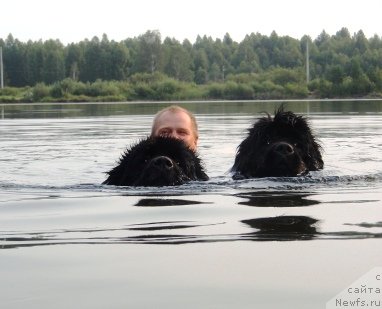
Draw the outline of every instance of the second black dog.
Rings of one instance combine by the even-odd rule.
[[[269,115],[258,120],[249,131],[248,135],[239,145],[234,164],[232,170],[234,179],[261,177],[267,177],[296,176],[305,174],[310,171],[315,171],[323,168],[324,165],[321,154],[321,148],[315,139],[309,126],[306,119],[289,111],[284,111],[281,107],[275,114],[273,118]]]
[[[181,141],[176,139],[165,137],[155,137],[142,140],[125,151],[120,160],[117,166],[108,172],[108,177],[103,184],[122,186],[169,186],[180,185],[193,180],[209,180],[205,172],[200,159],[195,152],[191,150]]]

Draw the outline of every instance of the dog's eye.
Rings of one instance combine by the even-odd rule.
[[[272,140],[270,136],[269,135],[265,135],[263,140],[266,145],[270,145],[272,142]]]

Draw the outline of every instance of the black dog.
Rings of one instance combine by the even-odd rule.
[[[249,131],[248,135],[239,145],[234,164],[232,168],[233,178],[237,179],[259,177],[279,177],[284,176],[288,177],[293,176],[303,175],[311,171],[315,171],[323,168],[323,162],[321,154],[321,148],[315,139],[307,122],[302,116],[298,116],[292,112],[288,111],[284,111],[281,107],[275,114],[273,118],[269,115],[258,120]]]
[[[201,161],[195,153],[191,150],[181,141],[176,139],[165,137],[155,137],[142,140],[125,151],[117,166],[108,172],[109,177],[105,180],[103,184],[122,186],[169,186],[180,185],[193,180],[208,180],[208,177],[204,171]]]

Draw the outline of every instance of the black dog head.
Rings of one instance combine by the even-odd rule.
[[[122,186],[165,186],[180,185],[193,180],[208,180],[208,177],[204,171],[201,161],[195,153],[191,150],[181,141],[176,139],[165,137],[150,137],[139,142],[125,151],[117,166],[108,172],[109,176],[103,184]]]
[[[302,175],[310,171],[318,170],[323,168],[323,162],[320,150],[321,148],[315,139],[307,122],[302,116],[298,116],[292,112],[288,111],[284,111],[281,107],[275,114],[273,118],[269,115],[259,119],[249,131],[248,135],[239,146],[232,171],[234,171],[234,179],[258,177],[266,177],[295,176]]]

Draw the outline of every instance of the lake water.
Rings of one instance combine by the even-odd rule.
[[[113,166],[127,146],[146,136],[150,129],[153,114],[168,103],[0,105],[0,286],[1,308],[325,308],[326,302],[374,267],[382,266],[382,101],[284,101],[285,109],[307,116],[324,149],[325,170],[296,178],[272,178],[232,181],[228,172],[233,162],[236,148],[245,135],[247,129],[264,111],[273,112],[281,102],[193,102],[181,104],[196,114],[200,130],[199,151],[211,180],[169,188],[118,188],[101,185],[107,171]]]

